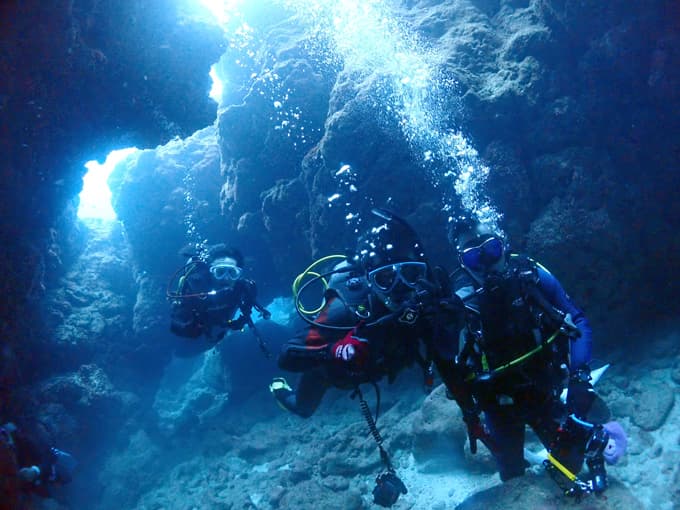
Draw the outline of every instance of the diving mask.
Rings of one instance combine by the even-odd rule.
[[[504,247],[503,242],[499,237],[492,236],[483,241],[479,245],[466,248],[459,253],[461,263],[469,269],[475,272],[490,268],[498,262],[502,257],[504,253]]]
[[[210,267],[210,271],[212,275],[216,280],[225,281],[234,281],[240,279],[242,272],[242,268],[238,267],[233,259],[229,258],[225,258],[223,259],[218,259],[213,262]]]
[[[375,269],[368,273],[368,278],[370,283],[381,292],[388,293],[393,290],[399,281],[411,288],[415,288],[418,281],[426,278],[427,272],[427,265],[422,262],[403,262],[383,266]]]

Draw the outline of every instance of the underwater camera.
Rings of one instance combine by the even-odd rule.
[[[407,494],[408,491],[402,481],[392,471],[387,471],[377,476],[376,481],[376,485],[372,492],[374,499],[374,503],[384,507],[391,507],[398,499],[401,494]]]
[[[591,485],[593,492],[602,492],[606,489],[608,485],[606,473],[604,465],[604,458],[603,453],[609,441],[609,433],[599,424],[593,432],[585,448],[585,459],[591,475]]]

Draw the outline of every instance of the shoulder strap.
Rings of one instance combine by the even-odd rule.
[[[545,296],[539,286],[539,277],[538,270],[539,264],[534,260],[527,256],[521,255],[517,255],[519,274],[521,280],[523,292],[534,301],[537,306],[545,313],[549,320],[553,322],[555,327],[559,326],[563,323],[566,313],[552,305]]]

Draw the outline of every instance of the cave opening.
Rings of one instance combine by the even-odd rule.
[[[83,187],[79,197],[77,215],[80,220],[100,220],[106,222],[114,221],[118,219],[111,203],[111,191],[108,184],[108,179],[115,167],[129,156],[139,150],[135,146],[111,151],[102,164],[96,160],[90,160],[83,165],[88,169],[83,178]],[[210,12],[210,17],[220,24],[225,25],[233,13],[237,11],[239,0],[201,0],[198,5]],[[212,85],[208,96],[220,105],[222,97],[225,79],[220,60],[212,65],[209,74],[212,81]]]
[[[89,170],[83,177],[83,187],[79,197],[79,203],[77,215],[81,220],[91,220],[114,221],[118,219],[111,203],[112,194],[108,184],[108,178],[116,166],[138,150],[135,146],[111,151],[102,164],[96,160],[87,161],[84,166]]]

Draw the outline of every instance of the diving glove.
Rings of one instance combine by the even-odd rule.
[[[561,332],[566,335],[573,338],[577,338],[581,336],[581,332],[580,330],[573,321],[573,319],[570,313],[567,313],[564,317],[562,323],[560,327]]]
[[[352,373],[359,373],[364,371],[368,363],[369,355],[368,340],[352,335],[350,331],[345,337],[334,344],[331,349],[332,355],[338,366],[342,367]]]

